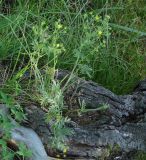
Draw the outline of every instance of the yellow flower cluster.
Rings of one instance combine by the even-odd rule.
[[[97,22],[101,19],[100,18],[97,14],[95,17],[96,22]]]
[[[66,157],[67,149],[68,148],[64,148],[63,153],[64,153],[63,157],[65,158]],[[60,158],[61,157],[58,153],[57,158]],[[58,160],[59,160],[60,159],[58,159]]]
[[[58,28],[56,29],[62,29],[63,27],[63,25],[62,24],[58,24],[56,27]]]
[[[101,36],[103,33],[100,29],[98,32],[98,36]]]

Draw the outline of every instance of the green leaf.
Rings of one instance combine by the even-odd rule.
[[[29,150],[28,149],[25,144],[21,143],[19,145],[19,151],[15,152],[19,155],[25,157],[31,157],[32,156],[32,152]]]

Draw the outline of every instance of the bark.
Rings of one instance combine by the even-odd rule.
[[[110,151],[115,151],[119,147],[118,153],[122,154],[122,156],[127,153],[131,153],[134,151],[146,151],[146,85],[146,80],[140,82],[135,89],[133,93],[124,96],[115,94],[101,86],[91,81],[87,81],[73,75],[65,71],[59,71],[56,75],[56,80],[60,80],[64,79],[62,83],[62,87],[64,92],[65,107],[64,115],[65,115],[71,118],[71,123],[66,125],[74,130],[74,134],[65,138],[67,139],[65,140],[69,147],[67,154],[67,159],[75,157],[75,159],[79,158],[86,159],[94,159],[98,158],[104,159],[105,157],[109,157]],[[53,156],[57,153],[51,149],[49,144],[50,144],[52,136],[53,136],[49,126],[52,124],[45,124],[44,122],[45,112],[38,107],[32,106],[34,107],[27,107],[26,112],[28,113],[29,125],[40,136],[48,154]],[[84,112],[80,112],[82,102],[84,102],[85,106]],[[103,110],[102,106],[106,104],[108,107]],[[67,87],[63,86],[67,83]]]

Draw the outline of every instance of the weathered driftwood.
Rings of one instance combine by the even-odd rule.
[[[71,118],[72,122],[66,125],[74,130],[74,134],[65,138],[67,139],[65,140],[69,147],[67,154],[68,160],[70,156],[73,157],[85,159],[94,159],[102,157],[109,157],[109,148],[115,148],[116,145],[124,153],[135,151],[146,151],[146,81],[142,81],[136,88],[132,94],[121,96],[116,95],[110,91],[99,85],[93,82],[84,80],[74,76],[65,71],[59,71],[56,75],[56,80],[60,80],[65,79],[62,83],[62,87],[64,92],[64,96],[66,109],[64,112],[64,114]],[[45,124],[44,120],[45,112],[38,107],[32,106],[34,107],[27,107],[26,111],[28,115],[29,122],[29,126],[39,135],[46,149],[47,153],[54,156],[54,152],[50,149],[50,142],[53,135],[52,134],[50,128],[50,124]],[[80,105],[83,101],[86,107],[85,112],[79,114],[81,106]],[[110,106],[104,110],[100,110],[100,106],[107,104],[106,105]],[[63,88],[66,83],[68,83],[67,88]],[[72,77],[70,81],[67,80],[70,76]]]
[[[17,146],[19,142],[20,142],[26,145],[27,148],[32,152],[32,156],[31,157],[26,159],[27,160],[53,160],[53,158],[49,157],[47,154],[41,141],[37,134],[30,128],[27,128],[19,125],[10,117],[7,106],[2,104],[0,104],[0,109],[1,113],[10,119],[13,126],[12,130],[10,131],[11,133],[11,140],[10,138],[9,143],[11,143],[11,145],[15,145]],[[2,129],[0,130],[1,136],[4,134]]]

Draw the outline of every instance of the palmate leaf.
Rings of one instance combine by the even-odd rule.
[[[23,143],[20,143],[19,146],[19,151],[15,152],[19,155],[25,157],[31,157],[32,156],[32,152],[29,150],[27,148]]]
[[[2,139],[0,139],[0,146],[2,147],[2,151],[0,157],[0,159],[7,160],[12,160],[14,156],[15,155],[8,150],[6,141]],[[2,156],[2,157],[1,158],[1,156]]]
[[[1,102],[6,104],[9,105],[13,104],[13,99],[0,90],[0,100]]]

